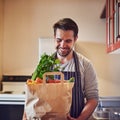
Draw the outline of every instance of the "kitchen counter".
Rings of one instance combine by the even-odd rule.
[[[98,106],[97,107],[94,113],[92,114],[96,117],[95,118],[103,120],[102,119],[118,120],[120,120],[120,96],[111,96],[109,97],[100,97]]]
[[[24,85],[26,83],[12,82],[3,82],[3,91],[0,92],[0,119],[3,120],[22,120],[23,113],[24,111],[25,97],[24,90],[25,92]]]
[[[4,93],[0,94],[0,119],[3,120],[22,120],[22,118],[24,110],[25,98],[25,94],[2,94]]]
[[[5,104],[10,105],[8,104],[13,104],[16,105],[14,104],[19,105],[24,105],[25,101],[25,95],[21,94],[0,94],[0,104]]]
[[[0,104],[24,104],[25,100],[25,82],[3,82],[3,91],[0,91]]]

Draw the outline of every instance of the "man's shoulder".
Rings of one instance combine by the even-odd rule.
[[[79,61],[79,64],[83,72],[85,70],[89,70],[93,69],[93,64],[90,59],[89,59],[85,56],[79,53],[77,53]]]
[[[80,61],[90,62],[90,60],[85,56],[80,53],[76,52]]]

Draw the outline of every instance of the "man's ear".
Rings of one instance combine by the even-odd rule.
[[[56,37],[56,35],[54,35],[54,40]]]
[[[75,43],[77,41],[78,37],[77,35],[75,38]]]

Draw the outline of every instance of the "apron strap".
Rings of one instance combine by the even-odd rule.
[[[81,77],[79,65],[79,59],[75,51],[73,51],[73,56],[75,64],[75,80],[74,85],[72,91],[72,101],[71,105],[70,112],[71,117],[77,118],[80,114],[84,107],[84,96],[82,90],[81,81]],[[57,52],[56,52],[53,54],[56,59],[57,57]]]
[[[73,55],[75,64],[75,79],[74,86],[72,90],[72,102],[70,112],[71,117],[77,118],[80,114],[84,106],[84,98],[81,85],[81,77],[79,65],[79,60],[77,55],[76,52],[73,51]]]

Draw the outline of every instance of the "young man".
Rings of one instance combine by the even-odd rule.
[[[98,90],[97,79],[95,71],[91,63],[88,59],[84,57],[80,54],[76,53],[73,49],[74,45],[78,38],[78,27],[77,25],[72,19],[68,18],[64,18],[55,23],[53,27],[54,31],[54,37],[56,49],[55,57],[59,59],[61,62],[61,70],[64,74],[66,80],[67,80],[72,77],[76,78],[75,79],[75,81],[72,93],[72,102],[70,111],[68,115],[67,116],[67,120],[87,120],[92,114],[96,107],[98,103]]]
[[[97,77],[95,71],[92,65],[88,59],[84,57],[80,54],[76,53],[73,49],[74,45],[77,40],[78,36],[78,27],[77,25],[72,19],[68,18],[64,18],[55,23],[53,27],[54,31],[54,37],[56,49],[56,52],[54,53],[55,57],[59,59],[61,62],[61,66],[60,71],[64,73],[65,80],[69,80],[72,77],[74,77],[74,85],[72,91],[72,101],[70,111],[66,116],[67,120],[87,120],[92,114],[96,107],[98,103],[98,96]],[[24,112],[23,119],[24,120],[26,120],[26,116]]]

